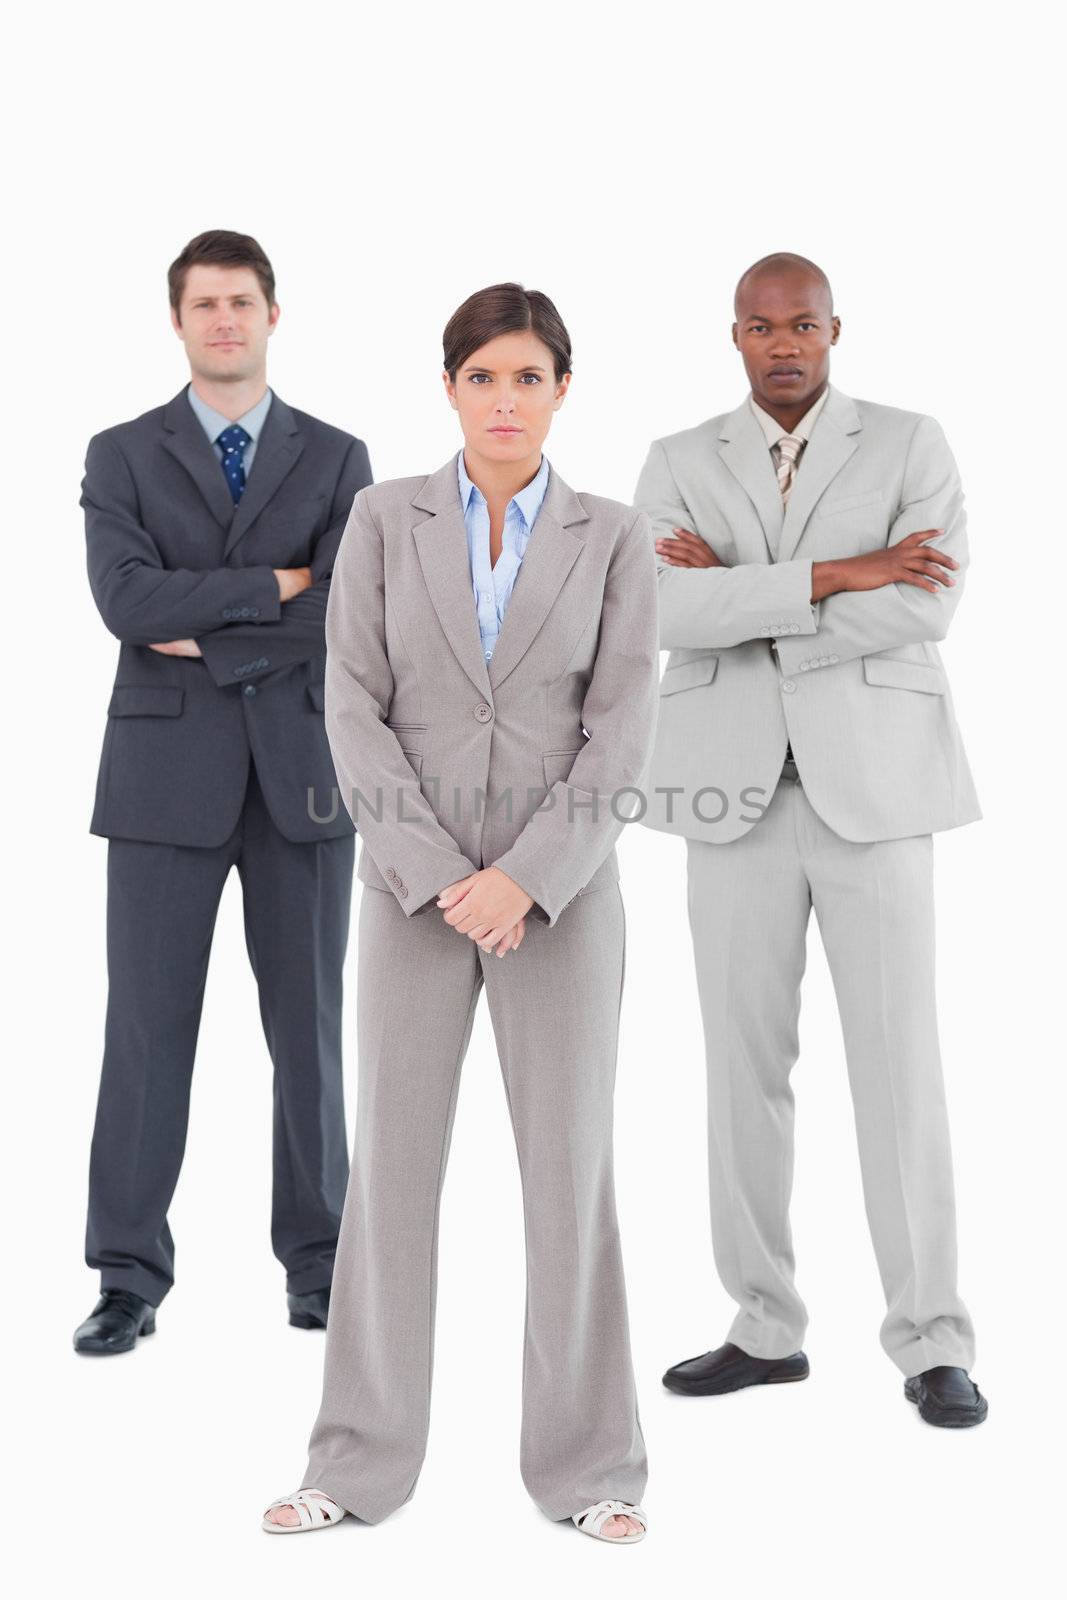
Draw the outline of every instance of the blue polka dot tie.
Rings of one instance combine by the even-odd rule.
[[[239,502],[244,491],[246,478],[243,462],[244,453],[251,441],[251,435],[239,425],[233,424],[221,432],[218,436],[216,442],[223,452],[222,467],[235,505]]]

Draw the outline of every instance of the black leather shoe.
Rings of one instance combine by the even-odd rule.
[[[287,1294],[290,1326],[305,1329],[322,1329],[326,1327],[330,1298],[330,1286],[301,1295]]]
[[[918,1406],[920,1418],[931,1425],[949,1428],[962,1428],[977,1425],[986,1419],[989,1405],[963,1367],[937,1366],[906,1380],[904,1386],[906,1398]]]
[[[106,1355],[128,1352],[134,1348],[139,1338],[155,1332],[155,1307],[134,1293],[119,1289],[106,1289],[92,1313],[76,1330],[73,1339],[74,1349],[80,1353]]]
[[[664,1386],[676,1393],[688,1395],[718,1395],[736,1391],[749,1386],[801,1381],[809,1376],[809,1363],[803,1352],[775,1360],[752,1357],[733,1344],[728,1343],[701,1356],[684,1361],[669,1369],[662,1378]]]

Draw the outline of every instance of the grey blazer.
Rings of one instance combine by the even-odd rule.
[[[343,811],[323,822],[336,781],[324,727],[325,611],[333,562],[353,497],[372,477],[365,444],[273,397],[244,494],[235,508],[217,457],[183,390],[166,405],[94,436],[89,445],[82,489],[90,586],[103,621],[121,643],[103,742],[91,831],[106,836],[193,846],[218,846],[234,830],[244,798],[251,753],[272,818],[286,837],[302,843],[352,834],[351,821]],[[310,565],[314,583],[282,605],[273,568]],[[190,636],[198,641],[203,659],[166,656],[148,646]]]
[[[833,387],[806,447],[785,513],[767,441],[746,400],[733,411],[653,443],[634,496],[660,537],[680,525],[706,539],[727,569],[675,569],[658,560],[661,643],[671,651],[663,677],[646,825],[725,844],[754,826],[774,792],[789,738],[809,800],[826,823],[847,840],[872,841],[949,829],[981,816],[937,643],[944,638],[961,595],[969,555],[959,472],[939,424],[931,417],[850,398]],[[810,604],[812,561],[862,554],[897,542],[910,532],[944,527],[936,545],[960,561],[955,585],[936,594],[902,583],[863,593],[840,593]]]
[[[357,871],[363,883],[391,890],[408,916],[429,905],[444,886],[484,866],[497,865],[533,896],[537,915],[552,925],[576,896],[619,878],[615,840],[635,801],[616,792],[643,782],[655,725],[658,664],[654,549],[647,517],[615,501],[573,491],[553,469],[489,666],[479,638],[455,456],[430,476],[389,480],[358,493],[338,552],[327,611],[326,726],[343,800],[364,840]]]

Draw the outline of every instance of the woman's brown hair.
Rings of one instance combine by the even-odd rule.
[[[444,366],[451,381],[455,381],[457,371],[477,350],[496,337],[513,332],[532,331],[552,352],[556,383],[571,370],[571,344],[568,332],[554,304],[540,291],[526,289],[518,283],[508,282],[487,287],[473,294],[453,313],[444,331],[443,340]]]

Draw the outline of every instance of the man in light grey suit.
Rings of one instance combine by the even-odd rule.
[[[734,335],[752,390],[737,409],[652,444],[634,499],[653,521],[658,555],[661,645],[671,650],[663,681],[645,824],[687,838],[689,911],[707,1053],[712,1228],[717,1268],[739,1310],[724,1346],[671,1368],[663,1382],[678,1393],[707,1394],[806,1378],[805,1309],[796,1290],[788,1211],[793,1162],[793,1067],[808,915],[815,908],[837,995],[854,1103],[867,1210],[887,1305],[881,1340],[925,1421],[955,1428],[983,1421],[987,1403],[968,1375],[974,1352],[972,1322],[957,1292],[953,1180],[934,995],[932,834],[981,816],[938,650],[960,597],[968,557],[960,476],[940,426],[931,417],[851,399],[829,385],[829,353],[840,332],[826,275],[803,257],[775,254],[749,267],[736,289]]]

